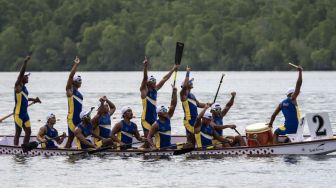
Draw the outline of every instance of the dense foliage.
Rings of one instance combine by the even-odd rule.
[[[191,66],[195,70],[285,70],[289,61],[302,65],[307,70],[325,70],[336,69],[336,0],[330,0],[98,0],[0,0],[0,71],[17,70],[26,54],[33,52],[32,60],[29,65],[29,70],[69,70],[76,55],[82,58],[81,70],[141,70],[143,57],[146,54],[151,57],[152,70],[165,70],[174,63],[175,41],[185,42],[185,49],[182,64]]]

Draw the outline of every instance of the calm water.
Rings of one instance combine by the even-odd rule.
[[[336,160],[336,152],[332,155],[307,157],[303,156],[249,157],[227,157],[212,159],[187,159],[183,156],[179,156],[168,159],[150,160],[140,157],[123,159],[119,157],[93,157],[81,159],[74,159],[67,157],[32,157],[0,156],[0,179],[1,187],[39,187],[43,186],[80,187],[212,187],[268,187],[272,186],[281,187],[334,187]],[[235,123],[241,133],[244,133],[245,127],[252,123],[268,121],[276,105],[285,97],[285,93],[288,87],[294,87],[297,77],[297,72],[227,72],[222,85],[217,101],[224,105],[229,100],[231,91],[236,91],[237,95],[235,103],[225,119],[225,123]],[[97,106],[99,97],[105,95],[115,103],[118,109],[114,115],[114,123],[120,119],[120,108],[124,105],[131,105],[137,118],[141,113],[141,102],[139,92],[139,87],[142,77],[142,72],[82,72],[83,83],[81,90],[84,96],[84,108],[88,109],[92,106]],[[61,72],[45,73],[32,73],[28,87],[31,97],[39,96],[43,103],[32,106],[29,110],[34,136],[43,124],[47,113],[54,112],[59,120],[55,127],[60,131],[66,131],[67,101],[65,95],[65,86],[68,73]],[[336,72],[304,72],[302,91],[298,99],[302,114],[309,112],[328,111],[331,120],[333,131],[336,132]],[[192,72],[191,76],[195,78],[194,87],[194,93],[200,101],[212,101],[217,88],[221,72]],[[17,73],[0,73],[0,118],[12,111],[14,105],[13,88]],[[184,134],[182,106],[179,101],[172,123],[172,134]],[[171,93],[170,81],[159,91],[158,104],[169,104]],[[11,117],[4,122],[0,124],[0,134],[14,134],[14,126]],[[177,82],[179,86],[185,74],[180,71]],[[273,125],[278,125],[284,120],[280,114]],[[151,72],[158,78],[163,77],[164,72]],[[234,135],[234,131],[225,130],[225,134]],[[139,118],[133,120],[140,126]]]

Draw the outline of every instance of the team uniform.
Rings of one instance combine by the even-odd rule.
[[[213,136],[215,129],[211,126],[210,125],[208,126],[202,124],[201,129],[199,133],[195,134],[195,138],[196,142],[198,148],[205,147],[206,147],[213,144]]]
[[[170,146],[172,146],[171,143],[171,126],[170,119],[168,119],[164,122],[162,122],[159,120],[156,121],[158,125],[158,129],[155,135],[155,144],[156,148],[166,148]]]
[[[55,144],[53,140],[50,140],[58,136],[58,133],[56,129],[55,128],[51,128],[47,126],[49,125],[45,125],[46,129],[47,129],[45,135],[46,140],[47,138],[47,142],[41,144],[42,148],[50,149],[54,148],[58,148]]]
[[[83,135],[88,142],[92,143],[91,138],[92,140],[92,132],[93,126],[90,122],[86,127],[84,127],[81,122],[80,124],[78,124],[77,128],[81,129]],[[86,144],[82,143],[77,137],[76,140],[76,144],[79,150],[80,149],[85,149],[89,148]]]
[[[290,97],[287,98],[280,103],[280,107],[283,114],[285,118],[285,122],[284,125],[280,126],[275,132],[279,134],[279,135],[294,134],[297,132],[298,124],[299,126],[300,113],[298,105],[294,104]]]
[[[158,90],[154,89],[150,91],[148,91],[146,98],[142,99],[143,110],[141,118],[141,122],[144,132],[147,131],[149,131],[153,123],[156,121],[157,117],[156,107],[157,101],[157,91]]]
[[[28,107],[28,94],[29,94],[27,89],[23,84],[22,89],[23,90],[19,93],[14,92],[15,100],[14,114],[14,118],[15,126],[18,128],[27,128],[31,127],[30,119],[28,113],[27,109]]]
[[[198,113],[197,109],[197,105],[195,96],[191,93],[188,93],[187,98],[187,100],[183,101],[182,100],[182,104],[184,112],[184,124],[187,133],[194,134],[194,125],[196,121]]]
[[[99,118],[98,122],[98,126],[99,127],[95,128],[94,132],[98,135],[104,138],[109,138],[111,133],[111,121],[110,114],[106,113],[108,114],[105,114],[100,117]]]
[[[68,134],[72,136],[76,126],[77,125],[81,122],[80,116],[80,113],[82,110],[83,97],[81,93],[76,89],[73,89],[73,95],[70,97],[68,97],[68,114],[67,118],[68,128]]]
[[[132,122],[129,123],[131,124],[127,124],[124,120],[121,121],[122,125],[121,129],[117,134],[117,138],[122,142],[127,145],[125,148],[131,148],[131,146],[133,139],[133,135],[135,134],[136,130],[136,125]],[[120,149],[120,147],[117,148]]]

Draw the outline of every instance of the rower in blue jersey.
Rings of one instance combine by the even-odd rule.
[[[195,123],[194,130],[195,137],[196,143],[197,148],[206,148],[216,146],[216,148],[226,147],[230,147],[232,143],[232,140],[220,136],[217,132],[212,124],[212,115],[210,112],[206,112],[209,107],[207,104],[203,109],[198,115]],[[214,140],[218,140],[218,141],[223,144],[216,144]]]
[[[40,99],[38,97],[34,99],[35,98],[28,98],[28,91],[25,85],[28,83],[30,73],[26,74],[25,75],[27,64],[31,57],[27,56],[25,59],[16,82],[15,83],[14,89],[15,105],[13,115],[14,113],[15,131],[14,144],[16,147],[19,143],[19,139],[22,131],[22,129],[24,129],[25,135],[23,142],[25,144],[29,143],[29,141],[31,133],[31,126],[30,119],[28,113],[28,101],[33,101],[33,103],[37,103],[35,102],[41,103]]]
[[[141,122],[143,129],[145,138],[146,137],[147,137],[149,131],[153,123],[156,121],[157,117],[156,109],[157,97],[157,93],[158,91],[165,83],[171,76],[173,72],[177,69],[179,65],[174,65],[174,66],[162,79],[158,84],[156,84],[156,80],[154,76],[150,76],[150,78],[148,78],[147,69],[148,71],[149,58],[148,60],[146,56],[144,62],[143,60],[144,68],[144,72],[143,79],[141,84],[140,89],[141,96],[143,109],[141,117]],[[148,148],[148,144],[144,144],[144,148]]]
[[[276,117],[279,113],[281,110],[283,114],[285,118],[285,120],[284,125],[281,126],[275,130],[273,137],[273,142],[274,144],[279,143],[278,139],[279,135],[294,134],[297,132],[298,124],[299,126],[300,113],[297,101],[297,98],[300,92],[301,87],[302,83],[302,72],[303,68],[299,65],[297,69],[299,71],[299,75],[297,80],[295,89],[293,88],[288,89],[286,93],[287,98],[282,101],[277,107],[272,115],[269,124],[268,122],[269,127],[272,127],[272,125]]]
[[[92,120],[92,123],[94,127],[94,133],[100,137],[105,138],[110,138],[111,134],[111,128],[112,130],[111,123],[111,117],[114,113],[116,109],[115,105],[105,96],[101,97],[103,98],[100,98],[99,106],[97,110],[97,113]],[[102,139],[96,139],[95,142],[96,142]]]
[[[211,107],[211,111],[213,119],[213,126],[218,134],[219,136],[223,137],[223,129],[229,128],[234,129],[236,128],[236,125],[232,124],[228,124],[224,125],[223,123],[223,119],[224,117],[228,112],[232,106],[234,102],[234,99],[236,95],[236,92],[231,92],[231,98],[227,103],[223,109],[219,103],[214,103]],[[240,146],[244,146],[246,145],[245,141],[242,136],[238,135],[236,136],[225,136],[225,138],[230,139],[232,140],[231,145],[232,146],[238,145]],[[220,144],[219,140],[218,143]],[[215,143],[217,141],[216,139]]]
[[[56,118],[54,114],[52,113],[50,113],[47,117],[46,119],[47,121],[45,126],[41,127],[37,135],[37,140],[42,143],[42,145],[41,143],[42,148],[51,149],[55,149],[59,147],[55,144],[55,140],[56,141],[58,145],[62,144],[66,136],[66,134],[64,131],[61,137],[58,137],[58,132],[54,127],[54,126],[56,123]]]
[[[90,115],[94,106],[89,112],[83,111],[80,113],[80,117],[81,121],[76,127],[74,131],[74,134],[76,138],[75,142],[78,149],[97,148],[104,146],[112,145],[113,143],[112,139],[110,138],[104,139],[93,133],[93,124],[92,126]],[[100,138],[103,139],[96,143],[93,143],[93,138]]]
[[[193,79],[189,80],[190,72],[191,69],[188,66],[186,70],[187,71],[185,79],[183,83],[182,84],[182,89],[180,92],[180,97],[182,104],[184,112],[184,124],[186,131],[187,141],[189,146],[192,147],[195,145],[194,127],[198,114],[197,108],[204,108],[206,105],[206,103],[202,103],[197,100],[195,96],[191,93],[191,89],[193,89]]]
[[[71,148],[74,137],[74,132],[76,125],[78,125],[81,121],[80,117],[80,113],[82,110],[83,97],[81,93],[77,90],[81,87],[82,81],[81,77],[79,75],[75,76],[76,71],[80,61],[79,57],[75,57],[74,64],[70,73],[69,77],[67,81],[66,89],[66,93],[68,102],[68,113],[67,117],[68,131],[68,137],[67,142],[65,146],[65,148]]]
[[[117,144],[119,146],[118,149],[127,149],[132,147],[133,137],[140,141],[145,142],[146,140],[145,138],[141,137],[137,128],[137,125],[133,122],[130,120],[133,118],[133,114],[132,109],[128,106],[124,106],[121,110],[122,118],[124,119],[117,123],[116,123],[112,130],[111,137]]]
[[[173,91],[171,103],[169,109],[163,105],[157,107],[158,119],[152,126],[147,137],[147,139],[151,146],[156,148],[157,149],[164,148],[168,148],[175,149],[177,145],[172,145],[171,142],[171,124],[170,120],[174,113],[176,107],[177,101],[177,89],[173,86]],[[152,140],[152,139],[153,135],[155,138],[155,145]]]

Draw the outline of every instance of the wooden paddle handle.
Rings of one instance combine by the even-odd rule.
[[[13,112],[5,116],[0,119],[0,123],[4,120],[12,116],[14,113]],[[28,107],[36,103],[34,102],[33,102],[29,104]]]
[[[298,68],[298,66],[289,62],[288,64],[293,67],[296,68]]]

